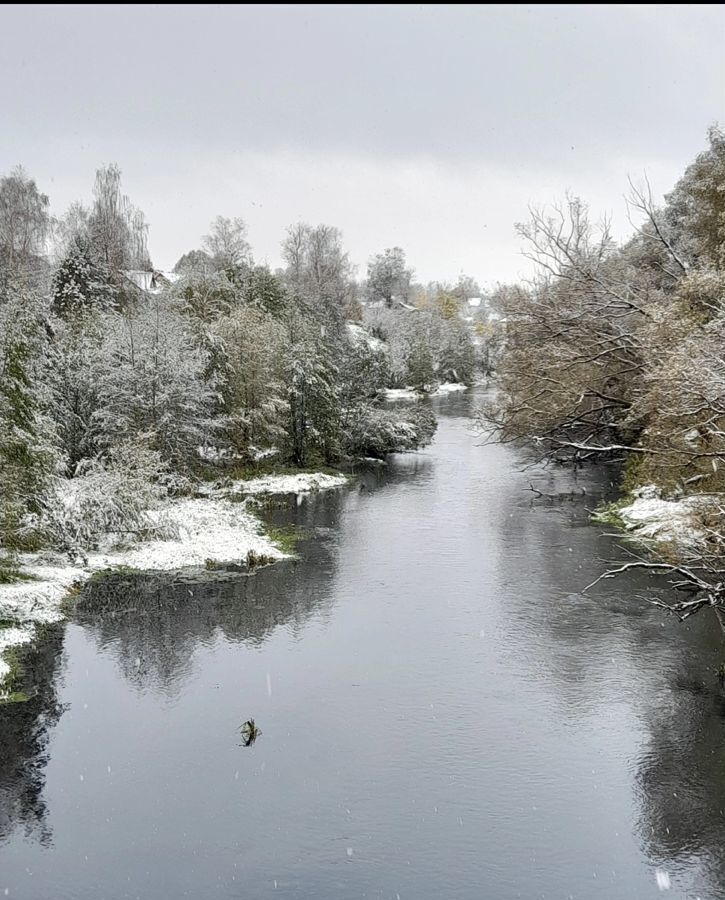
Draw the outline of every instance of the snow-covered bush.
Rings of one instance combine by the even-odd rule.
[[[429,444],[435,433],[437,425],[434,415],[428,407],[422,404],[417,404],[403,409],[383,409],[370,406],[360,407],[350,424],[346,434],[346,449],[352,455],[362,457],[374,457],[381,458],[390,453],[416,450]]]
[[[46,541],[57,549],[75,551],[153,538],[169,538],[177,536],[175,530],[154,509],[168,493],[164,480],[166,470],[159,453],[138,442],[127,441],[113,448],[106,456],[82,461],[75,479],[58,479],[55,489],[46,502],[41,516],[42,528]]]

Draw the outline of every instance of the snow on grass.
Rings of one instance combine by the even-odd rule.
[[[468,386],[460,383],[444,382],[434,391],[432,393],[433,396],[440,395],[445,395],[456,392],[468,390]]]
[[[383,391],[385,399],[391,401],[410,400],[415,401],[420,399],[422,395],[421,393],[412,388],[388,388]]]
[[[702,516],[717,500],[709,495],[691,495],[675,500],[662,499],[660,490],[655,485],[648,485],[637,489],[633,493],[634,500],[629,504],[618,508],[617,512],[628,530],[638,537],[671,543],[688,550],[697,550],[705,544],[705,535],[701,526]]]
[[[264,534],[258,519],[246,510],[244,504],[211,498],[207,499],[187,499],[175,501],[152,513],[161,516],[178,529],[179,539],[148,541],[122,550],[89,554],[89,567],[95,570],[121,566],[144,570],[173,570],[204,565],[206,561],[242,563],[250,552],[276,558],[286,556]]]
[[[249,480],[235,481],[231,487],[231,491],[249,495],[266,494],[294,494],[307,493],[341,487],[347,483],[347,477],[343,475],[330,475],[323,473],[299,473],[292,475],[269,475]]]
[[[421,399],[426,396],[426,392],[410,387],[404,388],[389,388],[384,390],[384,396],[386,400],[393,401],[416,401]],[[432,396],[441,396],[456,392],[468,390],[468,386],[460,383],[447,382],[443,382],[434,390],[427,395]]]

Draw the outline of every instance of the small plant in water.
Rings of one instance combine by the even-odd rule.
[[[261,734],[261,730],[257,727],[254,719],[250,718],[241,725],[240,731],[242,735],[243,746],[246,747],[253,745],[256,740]]]

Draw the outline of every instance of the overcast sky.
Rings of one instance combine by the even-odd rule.
[[[725,6],[648,6],[292,6],[1,7],[0,12],[0,174],[21,162],[50,198],[57,215],[74,199],[90,200],[95,168],[113,160],[121,166],[125,190],[150,221],[150,250],[156,266],[169,269],[182,253],[196,246],[216,214],[244,217],[257,259],[277,266],[284,227],[297,221],[338,225],[361,275],[369,255],[389,246],[402,245],[421,280],[454,279],[463,270],[488,284],[514,278],[526,269],[513,225],[526,217],[527,204],[549,203],[569,187],[589,201],[596,213],[611,212],[621,234],[628,228],[622,198],[628,173],[637,179],[646,171],[656,192],[665,193],[705,143],[708,125],[725,121]]]

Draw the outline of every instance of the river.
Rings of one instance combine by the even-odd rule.
[[[589,524],[587,510],[609,486],[605,472],[574,475],[524,469],[520,450],[482,445],[471,429],[472,395],[436,399],[440,422],[435,442],[424,452],[394,457],[385,471],[365,473],[352,489],[322,494],[270,513],[276,522],[304,528],[299,557],[244,576],[124,581],[88,588],[69,624],[51,631],[32,659],[38,695],[26,703],[0,707],[0,894],[23,900],[156,900],[240,898],[471,900],[725,897],[725,703],[713,672],[725,656],[722,632],[708,613],[681,624],[641,599],[653,581],[642,574],[603,583],[585,596],[580,591],[624,551],[605,528]],[[239,725],[251,715],[263,732],[252,746],[244,748]],[[544,491],[572,490],[568,500],[533,500],[531,480]]]

